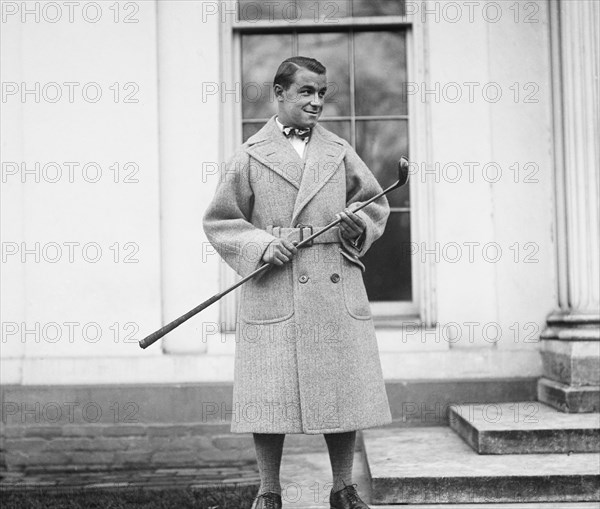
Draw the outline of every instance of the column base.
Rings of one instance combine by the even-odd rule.
[[[542,359],[543,373],[546,378],[571,386],[600,386],[600,341],[543,339],[542,338],[540,352]]]
[[[537,392],[537,400],[566,413],[585,413],[600,412],[600,386],[581,386],[577,387],[564,384],[543,377],[538,381]]]
[[[565,313],[550,314],[547,321],[547,327],[541,335],[541,352],[544,376],[538,381],[537,391],[539,400],[561,411],[569,413],[600,412],[600,317],[596,315]]]

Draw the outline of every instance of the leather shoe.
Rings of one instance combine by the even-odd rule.
[[[330,509],[369,509],[369,506],[365,502],[361,500],[355,488],[356,484],[355,484],[345,486],[345,488],[339,491],[330,493]]]
[[[282,499],[280,495],[276,493],[271,492],[267,492],[257,496],[252,505],[251,509],[282,509]]]

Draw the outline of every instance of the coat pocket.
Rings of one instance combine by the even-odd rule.
[[[239,319],[247,323],[273,323],[285,320],[291,317],[294,313],[292,274],[292,264],[288,263],[282,266],[271,268],[259,277],[250,280],[242,286],[239,313]]]
[[[371,311],[368,297],[362,277],[362,272],[365,266],[357,259],[355,259],[340,249],[342,272],[342,282],[345,305],[348,312],[352,317],[361,320],[366,320],[371,319]]]

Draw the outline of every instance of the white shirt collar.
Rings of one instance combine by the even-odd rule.
[[[293,135],[287,139],[298,154],[301,159],[303,159],[306,146],[307,146],[308,138],[302,139],[295,135]],[[276,122],[278,126],[282,133],[285,126],[280,122],[276,116]]]
[[[305,144],[307,143],[309,139],[308,138],[302,139],[293,134],[292,133],[292,138],[291,136],[290,141],[295,140]],[[279,121],[277,115],[275,119],[275,121],[282,133],[285,126]]]
[[[278,120],[278,117],[276,117],[275,120],[280,130],[281,131],[283,132],[284,125]]]

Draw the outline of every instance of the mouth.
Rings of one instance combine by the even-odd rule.
[[[306,113],[313,116],[318,116],[320,113],[320,111],[306,110],[304,110],[305,112]]]

